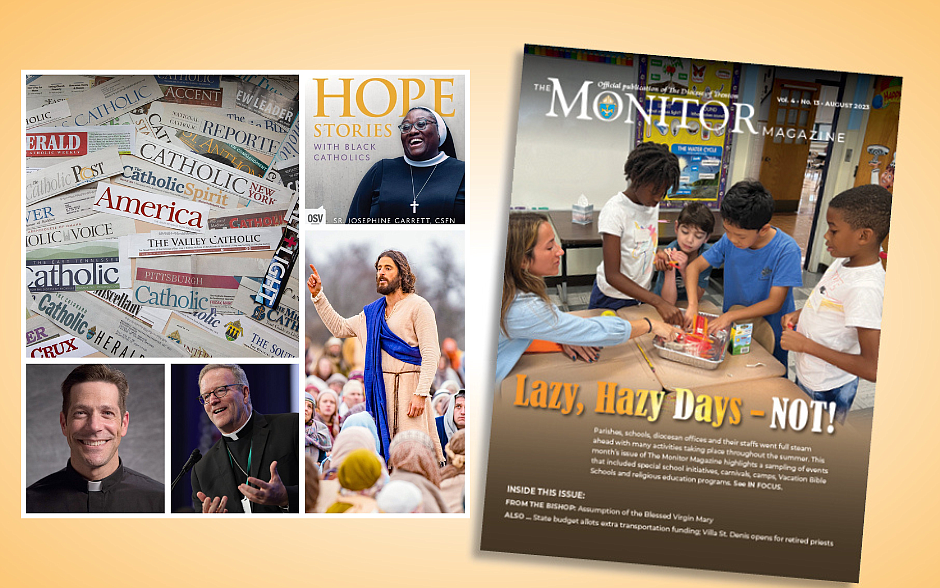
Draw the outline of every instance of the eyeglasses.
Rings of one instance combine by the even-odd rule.
[[[199,395],[198,398],[200,404],[204,405],[210,402],[210,395],[214,396],[218,399],[221,399],[228,394],[228,388],[235,386],[243,386],[240,384],[231,384],[218,387],[205,394]]]
[[[435,120],[428,119],[420,118],[413,123],[404,122],[398,126],[398,127],[402,133],[408,132],[414,127],[418,129],[419,131],[423,131],[430,124],[437,124]]]

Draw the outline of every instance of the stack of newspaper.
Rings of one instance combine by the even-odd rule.
[[[105,356],[112,357],[296,357],[299,349],[298,222],[299,133],[298,129],[298,76],[194,75],[44,75],[27,77],[24,192],[25,218],[26,324],[24,342],[30,358]]]

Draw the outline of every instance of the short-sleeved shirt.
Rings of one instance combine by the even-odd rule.
[[[684,280],[681,274],[677,272],[675,276],[677,293],[677,301],[682,300],[687,300],[687,295]],[[665,280],[665,272],[657,271],[654,286],[652,292],[661,296]],[[711,265],[700,273],[699,277],[698,284],[703,290],[707,288],[712,268]],[[663,249],[670,249],[679,250],[678,241],[674,240]],[[698,254],[701,255],[712,246],[706,242],[699,249]]]
[[[882,313],[885,279],[885,272],[880,262],[863,267],[845,267],[846,258],[839,258],[831,265],[810,295],[800,315],[797,330],[808,338],[830,349],[849,354],[860,354],[857,328],[881,329]],[[797,376],[806,387],[815,391],[831,390],[852,381],[856,376],[807,353],[797,353],[796,358]]]
[[[802,286],[801,253],[796,241],[780,229],[776,227],[776,234],[769,243],[758,249],[741,249],[734,246],[725,235],[702,256],[713,268],[724,267],[724,285],[723,312],[727,312],[730,307],[736,305],[750,306],[768,299],[772,287],[789,287],[783,306],[778,312],[765,316],[774,332],[775,340],[774,356],[782,362],[786,362],[786,352],[779,347],[782,330],[781,321],[782,316],[795,310],[792,288]]]
[[[620,238],[620,272],[646,290],[652,283],[653,264],[658,241],[659,206],[647,207],[634,203],[622,193],[617,193],[603,206],[598,219],[598,231],[602,234],[609,234]],[[631,298],[607,282],[603,259],[597,268],[596,283],[602,293],[612,298],[627,299]]]

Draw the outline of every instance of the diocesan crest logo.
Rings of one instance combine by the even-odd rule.
[[[225,325],[226,329],[225,334],[227,340],[231,341],[235,341],[239,337],[243,335],[243,329],[240,323],[240,319],[229,323]]]
[[[605,94],[598,106],[598,113],[604,120],[611,120],[616,118],[617,110],[617,104],[609,94]]]
[[[89,340],[93,339],[96,333],[96,328],[97,327],[93,326],[87,331],[86,338]]]

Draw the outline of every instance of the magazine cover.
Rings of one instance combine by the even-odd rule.
[[[412,225],[465,224],[466,100],[466,72],[355,72],[325,71],[309,73],[305,80],[305,205],[308,223],[401,224]]]
[[[482,550],[858,582],[865,502],[901,91],[900,77],[696,59],[527,45],[524,54],[499,332],[494,403],[481,540]]]

